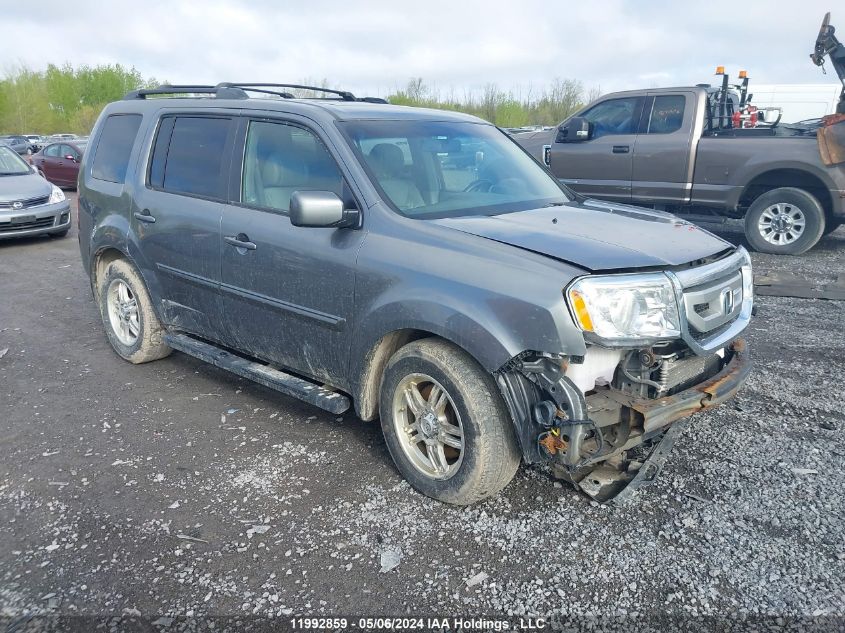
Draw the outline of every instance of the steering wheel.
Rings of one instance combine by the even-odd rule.
[[[463,190],[463,192],[471,192],[482,191],[486,192],[490,190],[494,183],[489,179],[478,179],[469,183]]]

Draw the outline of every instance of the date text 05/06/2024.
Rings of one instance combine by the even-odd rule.
[[[514,621],[505,619],[466,617],[368,617],[360,618],[316,617],[294,617],[289,621],[294,630],[398,630],[414,630],[497,631],[516,630],[537,631],[546,629],[546,620],[542,618],[520,618]]]

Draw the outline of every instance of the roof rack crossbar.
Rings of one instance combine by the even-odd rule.
[[[123,99],[128,100],[143,99],[152,96],[206,95],[220,99],[249,99],[248,92],[252,92],[273,95],[287,99],[293,99],[297,96],[288,91],[273,90],[273,88],[286,88],[296,90],[306,90],[327,93],[338,97],[325,97],[329,99],[339,99],[345,101],[353,101],[375,103],[388,103],[387,100],[377,97],[356,97],[351,92],[320,87],[295,84],[267,83],[248,83],[222,82],[214,86],[208,85],[161,85],[155,88],[134,90],[126,94]]]
[[[248,91],[262,92],[272,94],[278,94],[287,98],[289,93],[279,93],[267,90],[265,88],[284,88],[315,91],[338,95],[343,101],[357,101],[356,97],[351,92],[320,87],[294,84],[268,83],[260,83],[222,82],[216,87],[239,88]]]
[[[128,93],[124,96],[124,100],[145,99],[149,96],[165,95],[196,94],[210,95],[217,98],[244,99],[249,97],[244,91],[233,86],[189,85],[161,85],[156,88],[135,90]]]

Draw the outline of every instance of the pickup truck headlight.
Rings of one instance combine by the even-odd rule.
[[[569,306],[576,323],[584,332],[588,332],[601,341],[620,344],[634,344],[652,339],[675,338],[680,336],[680,320],[677,302],[670,280],[661,273],[646,273],[583,277],[575,281],[566,291]]]
[[[48,204],[52,204],[64,201],[65,200],[65,196],[63,192],[58,186],[52,185],[52,188]]]

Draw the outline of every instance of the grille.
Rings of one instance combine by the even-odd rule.
[[[687,319],[691,327],[693,336],[700,334],[708,334],[725,326],[738,317],[742,306],[742,278],[739,272],[732,273],[714,281],[696,287],[684,289],[684,303]]]
[[[7,233],[19,231],[28,230],[39,228],[46,228],[52,226],[54,222],[54,217],[45,217],[28,222],[16,223],[4,223],[0,224],[0,233]]]
[[[25,200],[13,201],[0,201],[0,209],[13,209],[16,202],[22,203],[21,209],[29,208],[46,204],[49,200],[49,196],[42,196],[44,197],[33,198]]]

